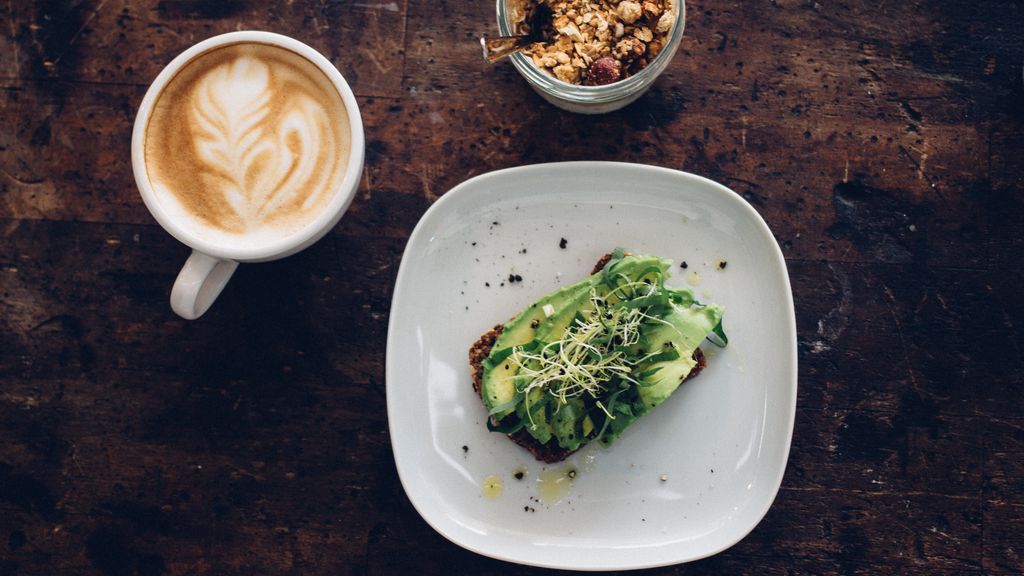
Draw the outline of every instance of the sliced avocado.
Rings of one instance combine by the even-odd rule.
[[[721,320],[722,308],[711,305],[700,309],[676,308],[669,314],[663,317],[664,323],[652,324],[641,336],[648,352],[672,349],[678,351],[678,357],[671,360],[653,361],[637,367],[635,374],[640,376],[640,386],[631,388],[619,398],[614,410],[614,419],[609,421],[607,429],[601,440],[606,445],[611,444],[627,428],[642,416],[667,399],[680,385],[696,364],[693,354],[706,336]],[[689,292],[684,289],[672,289],[678,292]]]
[[[578,397],[568,398],[566,403],[560,405],[551,419],[551,425],[552,433],[556,436],[559,446],[568,450],[576,450],[583,443],[582,420],[585,415],[585,408],[583,400]]]
[[[538,389],[534,389],[529,392],[528,402],[521,403],[517,408],[517,414],[521,420],[526,423],[525,428],[539,443],[543,444],[550,440],[551,436],[551,427],[548,421],[548,415],[544,404],[539,401],[545,391]],[[526,413],[528,405],[533,412],[532,419],[532,425]]]
[[[698,346],[720,321],[722,316],[722,309],[714,304],[700,309],[676,308],[663,319],[666,323],[653,325],[644,335],[650,350],[659,350],[673,348],[680,354],[677,359],[657,362],[639,367],[637,372],[650,374],[644,377],[638,390],[639,397],[646,412],[662,402],[674,392],[696,364],[693,355]]]
[[[594,308],[591,299],[595,286],[587,285],[572,297],[565,300],[550,317],[545,319],[537,328],[535,337],[542,342],[550,342],[560,340],[578,314],[586,314]],[[547,442],[551,437],[553,433],[561,438],[561,436],[555,428],[555,419],[541,421],[535,415],[533,423],[526,426],[529,433],[541,443]],[[547,391],[533,390],[541,395]]]
[[[642,256],[630,256],[617,260],[613,260],[601,271],[596,275],[601,277],[602,282],[611,293],[607,298],[608,304],[614,304],[620,301],[622,293],[613,289],[626,281],[654,283],[660,286],[671,265],[671,261],[654,256],[640,255]]]
[[[559,290],[534,303],[505,325],[502,332],[493,345],[490,357],[484,361],[484,371],[481,384],[482,397],[489,410],[512,401],[516,392],[514,381],[516,370],[508,360],[507,353],[503,358],[500,352],[509,350],[514,347],[528,344],[534,340],[538,329],[549,319],[543,308],[548,305],[557,310],[564,307],[567,303],[575,301],[583,295],[588,295],[593,281],[589,278]],[[499,420],[514,411],[514,407],[508,407],[493,415]]]
[[[537,328],[536,337],[544,342],[551,342],[559,340],[572,323],[577,313],[581,313],[587,309],[592,309],[592,306],[588,306],[591,300],[593,286],[588,284],[583,286],[578,292],[558,303],[552,302],[546,302],[554,307],[554,312],[551,316],[544,319]]]
[[[722,312],[718,306],[703,306],[695,301],[691,290],[663,286],[672,262],[653,256],[625,256],[618,249],[601,271],[582,281],[543,297],[506,324],[483,365],[482,396],[491,414],[509,430],[524,428],[541,445],[554,438],[563,449],[574,450],[595,437],[608,445],[637,419],[671,395],[694,367],[693,352],[711,331],[726,341],[720,327]],[[555,371],[565,361],[573,371],[579,368],[579,355],[572,360],[553,360],[558,354],[545,353],[546,362],[536,361],[538,370],[545,369],[550,384],[522,392],[533,380],[529,370],[520,374],[510,357],[517,350],[539,354],[544,346],[564,339],[578,317],[590,323],[587,334],[603,334],[592,322],[596,319],[592,297],[595,293],[603,299],[604,318],[641,339],[628,350],[627,364],[632,378],[611,377],[606,386],[560,398],[554,394],[565,384]],[[615,346],[616,339],[601,335],[584,346]],[[580,343],[567,344],[574,354],[580,354]],[[637,335],[638,318],[633,310],[643,311]],[[623,313],[631,319],[625,324],[619,324]],[[636,286],[640,282],[652,285],[650,290]]]
[[[604,269],[575,284],[562,288],[538,300],[505,325],[501,334],[492,347],[491,355],[483,362],[484,370],[481,385],[483,400],[489,410],[502,409],[492,414],[498,421],[516,411],[514,400],[516,393],[515,378],[517,371],[504,353],[516,346],[523,346],[535,341],[550,342],[560,338],[578,313],[587,313],[592,289],[612,303],[620,299],[608,293],[626,279],[634,281],[644,278],[653,279],[666,272],[671,262],[654,256],[632,256],[610,261]],[[546,419],[542,422],[535,413],[532,423],[525,427],[542,444],[550,438],[553,431]],[[544,307],[553,314],[549,316]]]

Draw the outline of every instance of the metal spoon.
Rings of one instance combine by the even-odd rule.
[[[483,52],[483,56],[486,61],[493,63],[513,53],[521,50],[535,43],[544,41],[548,39],[553,16],[551,8],[541,1],[532,14],[529,24],[530,33],[520,35],[504,36],[489,38],[481,36],[480,41]]]

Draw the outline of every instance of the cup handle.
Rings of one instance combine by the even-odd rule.
[[[170,300],[173,311],[184,319],[191,320],[196,319],[206,312],[221,292],[238,266],[238,262],[215,258],[197,251],[193,251],[178,275],[171,292]]]

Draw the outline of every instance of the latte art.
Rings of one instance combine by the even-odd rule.
[[[170,82],[157,101],[146,132],[145,156],[151,183],[160,196],[169,198],[202,227],[233,235],[282,236],[296,231],[318,215],[342,184],[349,154],[349,124],[344,104],[328,78],[315,65],[296,54],[267,44],[237,44],[210,51],[185,66]]]

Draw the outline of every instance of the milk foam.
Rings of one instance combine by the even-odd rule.
[[[167,213],[191,233],[219,244],[252,246],[272,243],[302,229],[319,215],[339,189],[344,176],[350,144],[348,118],[342,101],[328,78],[308,60],[286,50],[268,45],[240,44],[217,49],[186,65],[170,82],[157,101],[146,134],[146,160],[150,181]]]

